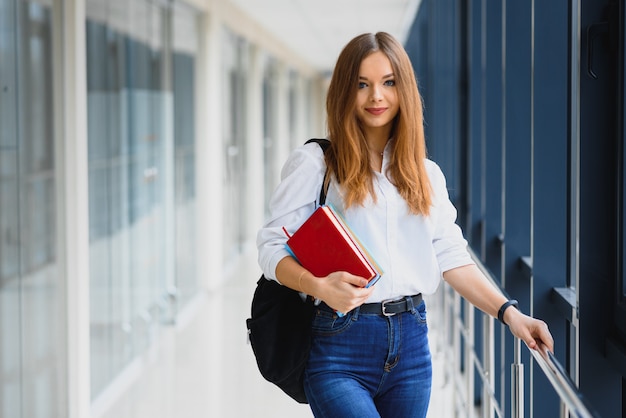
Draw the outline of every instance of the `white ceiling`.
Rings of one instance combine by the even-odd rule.
[[[273,34],[287,46],[310,63],[321,72],[331,72],[338,55],[345,44],[356,35],[366,32],[387,31],[404,43],[409,30],[422,0],[230,0],[239,8],[268,31]]]

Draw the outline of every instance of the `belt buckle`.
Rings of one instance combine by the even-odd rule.
[[[388,303],[391,303],[397,301],[394,299],[388,299],[381,302],[381,311],[383,316],[390,317],[395,315],[397,313],[393,312],[386,312],[385,308]]]

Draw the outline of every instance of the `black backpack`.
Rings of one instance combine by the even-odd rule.
[[[303,384],[305,367],[308,360],[311,340],[311,322],[313,317],[314,307],[312,299],[308,297],[304,301],[298,292],[280,284],[273,280],[268,280],[262,275],[258,281],[253,297],[251,307],[251,317],[246,320],[249,338],[259,370],[264,378],[277,386],[299,403],[308,403],[305,394]],[[325,152],[330,144],[329,140],[313,138],[305,143],[317,142]],[[319,197],[319,205],[324,205],[326,195],[323,181]]]

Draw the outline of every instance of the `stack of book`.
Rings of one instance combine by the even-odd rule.
[[[377,282],[383,274],[382,269],[337,212],[327,205],[318,207],[311,216],[303,223],[299,229],[290,236],[287,231],[283,228],[288,237],[287,248],[302,266],[318,277],[324,277],[333,272],[344,271],[364,278],[368,280],[367,288]]]

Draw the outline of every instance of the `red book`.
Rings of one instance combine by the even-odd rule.
[[[315,276],[322,277],[336,271],[344,271],[368,279],[368,287],[374,284],[381,276],[383,272],[378,265],[339,215],[329,206],[320,206],[287,241],[287,248],[303,267],[310,271]]]

